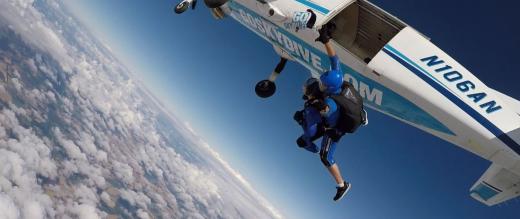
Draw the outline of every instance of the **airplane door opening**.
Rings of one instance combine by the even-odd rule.
[[[330,21],[336,23],[336,30],[333,34],[332,38],[339,44],[352,53],[367,63],[396,35],[407,26],[405,23],[372,4],[363,0],[358,0],[347,7]]]

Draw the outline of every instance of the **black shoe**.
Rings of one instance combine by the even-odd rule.
[[[304,119],[304,115],[303,111],[296,111],[294,114],[293,118],[299,125],[303,126],[305,118]]]
[[[337,188],[337,192],[334,198],[333,199],[334,201],[338,201],[342,199],[344,197],[351,187],[351,184],[345,181],[343,187],[335,187]]]
[[[303,137],[299,137],[296,142],[297,142],[297,144],[300,148],[304,148],[307,144],[305,140],[304,141]]]

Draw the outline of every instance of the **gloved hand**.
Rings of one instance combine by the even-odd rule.
[[[326,109],[327,105],[322,99],[315,99],[311,100],[308,104],[313,107],[317,110],[320,111],[322,111]]]
[[[328,23],[322,27],[318,32],[319,32],[319,37],[314,41],[319,41],[323,43],[324,44],[328,43],[332,37],[332,31],[333,33],[336,27],[334,23]]]
[[[323,28],[319,30],[319,34],[320,34],[318,38],[315,39],[315,41],[318,41],[323,43],[324,44],[328,43],[329,42],[331,38],[327,32],[325,28]]]
[[[303,111],[298,111],[294,114],[293,118],[298,124],[302,125],[304,121],[304,117],[303,113],[304,115]]]

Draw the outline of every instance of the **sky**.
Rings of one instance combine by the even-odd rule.
[[[214,20],[200,1],[197,10],[180,15],[173,14],[174,1],[120,1],[86,0],[67,3],[71,9],[132,71],[135,75],[177,115],[183,119],[237,170],[287,218],[515,218],[520,207],[519,199],[493,207],[487,207],[469,197],[469,189],[488,167],[490,163],[451,144],[375,111],[369,110],[370,124],[353,135],[345,136],[338,146],[335,157],[345,177],[353,186],[347,197],[337,204],[331,201],[335,191],[335,184],[321,163],[318,157],[298,148],[294,142],[302,131],[292,119],[293,113],[302,107],[301,86],[309,75],[307,70],[295,63],[290,63],[278,81],[278,90],[274,97],[264,100],[257,98],[253,89],[256,82],[267,77],[278,61],[278,57],[269,44],[232,19]],[[432,39],[434,43],[457,60],[487,85],[516,99],[520,99],[520,91],[517,87],[517,64],[520,41],[516,13],[519,3],[511,1],[494,4],[482,1],[413,0],[397,0],[391,1],[376,0],[372,2],[391,13]]]

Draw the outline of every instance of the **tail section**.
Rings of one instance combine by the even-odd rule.
[[[498,97],[508,105],[514,111],[520,116],[520,101],[515,99],[500,92],[495,90],[492,90],[497,97]]]
[[[513,111],[520,117],[520,101],[515,99],[500,92],[495,90],[492,90],[495,95],[499,98]],[[517,142],[520,142],[520,124],[517,124],[517,127],[513,130],[505,134]],[[520,172],[520,164],[519,167],[515,169]]]
[[[470,195],[475,199],[489,206],[492,206],[509,200],[520,196],[520,176],[496,164],[492,164],[490,167],[483,175],[473,186],[470,190]]]

